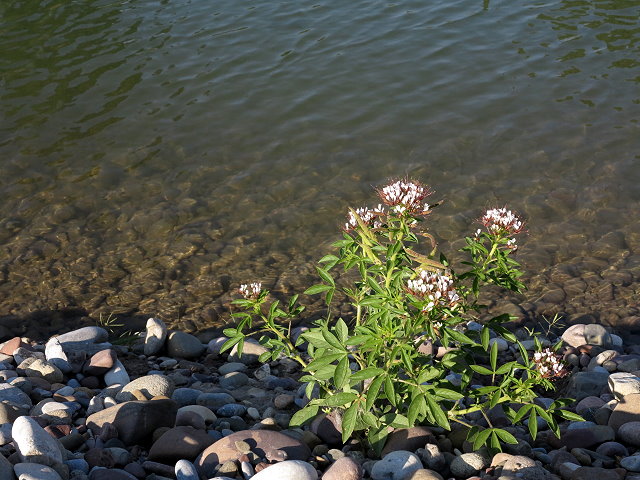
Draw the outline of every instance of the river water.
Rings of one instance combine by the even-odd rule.
[[[313,265],[339,236],[347,207],[374,202],[372,187],[407,174],[430,185],[446,203],[431,220],[445,252],[457,248],[485,207],[507,205],[526,217],[527,231],[518,254],[530,288],[523,297],[491,297],[501,308],[506,301],[520,303],[532,318],[562,313],[567,321],[597,321],[628,333],[640,325],[640,0],[564,1],[451,0],[446,2],[306,0],[288,1],[126,0],[17,0],[0,4],[0,315],[5,324],[88,315],[158,316],[174,326],[191,331],[220,326],[228,321],[229,304],[239,283],[258,280],[280,296],[300,291],[315,281]],[[320,304],[309,298],[312,313]]]

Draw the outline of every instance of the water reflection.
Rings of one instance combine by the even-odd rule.
[[[315,280],[313,263],[336,237],[347,206],[368,203],[372,186],[408,172],[432,185],[446,201],[438,217],[437,233],[445,246],[455,248],[458,237],[469,232],[483,207],[508,204],[528,217],[531,231],[521,251],[533,287],[524,299],[536,313],[591,314],[605,302],[611,322],[630,318],[640,251],[638,228],[623,220],[636,214],[640,202],[638,160],[638,19],[637,2],[548,2],[520,6],[508,1],[386,2],[303,1],[294,3],[254,2],[251,6],[231,0],[216,2],[114,2],[94,0],[81,5],[45,0],[38,2],[7,2],[0,6],[0,60],[2,64],[0,167],[0,314],[78,307],[95,316],[112,313],[161,315],[167,322],[194,329],[225,322],[235,286],[258,279],[279,295],[300,291]],[[546,292],[567,287],[566,299],[556,305],[543,299]],[[613,268],[625,273],[619,285],[602,277]],[[310,312],[323,308],[312,298]],[[611,298],[596,293],[613,288]],[[599,278],[588,285],[587,273]]]

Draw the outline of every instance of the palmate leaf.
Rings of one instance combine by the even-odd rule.
[[[477,433],[473,439],[473,450],[477,450],[481,447],[485,445],[488,439],[492,432],[492,429],[488,428],[486,429],[481,431]]]

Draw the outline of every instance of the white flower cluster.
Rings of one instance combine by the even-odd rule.
[[[522,231],[524,224],[513,212],[504,208],[496,208],[487,210],[481,220],[482,224],[492,233],[512,234],[516,234]]]
[[[453,284],[452,278],[447,275],[421,270],[417,278],[408,280],[407,287],[410,293],[416,296],[423,298],[429,302],[423,307],[423,311],[429,312],[438,305],[440,306],[453,307],[459,302],[460,298]]]
[[[549,348],[545,348],[544,350],[534,353],[533,359],[536,364],[536,368],[544,378],[564,377],[568,372],[562,362],[561,357]]]
[[[423,200],[433,192],[429,188],[415,181],[406,179],[396,181],[378,190],[378,194],[384,203],[392,207],[395,212],[399,214],[406,212],[417,214],[423,214],[429,211],[430,205]]]
[[[385,214],[384,206],[380,203],[376,208],[372,209],[365,207],[357,208],[355,211],[356,213],[364,223],[375,228],[382,227],[382,223],[378,217]],[[344,229],[347,231],[357,228],[358,223],[353,213],[349,211],[346,223]]]
[[[240,285],[239,293],[247,299],[256,299],[259,295],[262,289],[262,284],[258,282],[253,283]]]

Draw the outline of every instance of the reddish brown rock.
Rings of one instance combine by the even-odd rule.
[[[424,448],[427,443],[436,443],[435,437],[429,428],[421,426],[406,428],[393,431],[388,437],[385,446],[382,451],[382,456],[383,456],[392,451],[403,450],[413,452],[419,448]]]
[[[361,480],[363,477],[363,469],[356,461],[349,457],[343,457],[336,460],[326,471],[322,477],[322,480]]]
[[[139,443],[148,443],[150,437],[154,430],[163,426],[170,427],[174,424],[178,405],[170,399],[159,399],[145,402],[135,401],[125,402],[95,413],[89,416],[86,423],[87,427],[96,435],[100,432],[104,423],[111,423],[118,431],[118,438],[127,445],[133,445]]]
[[[280,432],[268,430],[245,430],[232,434],[217,441],[202,452],[196,460],[195,464],[202,474],[211,476],[215,474],[215,467],[228,461],[238,460],[244,452],[240,451],[235,442],[246,442],[254,454],[268,461],[301,460],[305,461],[311,456],[311,452],[305,444]]]
[[[49,425],[43,428],[48,433],[54,438],[59,439],[70,434],[73,429],[73,427],[69,425]]]
[[[105,349],[94,354],[85,364],[83,368],[84,375],[97,376],[103,375],[112,368],[117,359],[117,355],[115,351],[111,349]]]
[[[336,411],[334,411],[328,414],[320,414],[313,420],[310,426],[310,430],[330,446],[337,446],[342,445],[342,419],[340,413]]]
[[[0,348],[0,353],[7,355],[12,355],[15,350],[21,347],[27,348],[29,345],[23,342],[20,337],[14,337],[3,344],[2,348]]]
[[[148,460],[170,464],[174,464],[181,459],[186,459],[192,461],[204,450],[214,443],[215,439],[203,430],[199,430],[190,426],[178,426],[167,431],[154,443],[149,452]]]

